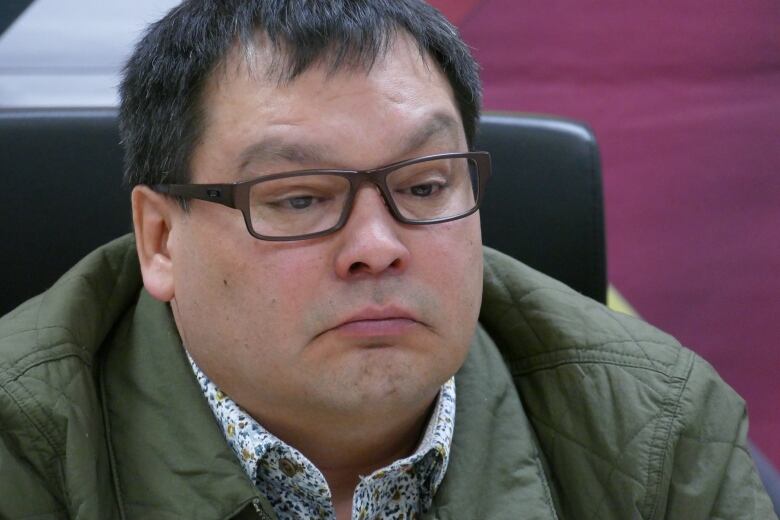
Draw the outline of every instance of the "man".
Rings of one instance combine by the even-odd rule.
[[[771,508],[746,452],[744,405],[704,362],[652,327],[609,311],[504,256],[481,248],[478,207],[489,172],[489,158],[471,150],[479,107],[477,68],[454,29],[434,10],[418,1],[200,1],[185,2],[148,30],[126,67],[120,115],[136,232],[93,253],[50,290],[4,319],[0,329],[2,359],[0,515],[10,518],[616,518],[770,518]]]

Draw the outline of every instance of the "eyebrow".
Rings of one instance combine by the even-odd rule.
[[[442,112],[435,112],[426,122],[412,133],[406,138],[402,147],[404,151],[402,155],[407,155],[423,147],[434,138],[442,135],[452,140],[452,145],[457,146],[459,139],[459,130],[463,127],[460,123],[448,113]],[[456,150],[447,150],[450,151],[458,151]]]
[[[332,161],[327,160],[331,153],[327,147],[314,143],[291,143],[286,139],[277,136],[265,138],[247,147],[239,156],[239,170],[243,172],[250,163],[257,161],[281,160],[304,165],[321,165]],[[460,124],[452,115],[444,112],[434,112],[424,124],[416,129],[404,139],[402,146],[402,158],[421,148],[438,136],[449,138],[455,147],[458,143]]]
[[[293,144],[279,137],[268,137],[246,148],[241,154],[239,158],[240,170],[244,170],[251,163],[255,161],[266,161],[278,159],[300,164],[323,164],[327,155],[327,150],[322,146],[315,144]]]

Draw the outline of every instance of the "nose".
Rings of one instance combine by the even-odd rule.
[[[347,225],[338,233],[339,245],[336,261],[336,272],[340,278],[352,278],[356,276],[373,276],[390,272],[397,274],[405,270],[410,260],[410,252],[398,233],[402,225],[395,220],[386,206],[383,198],[376,187],[364,185],[357,191]]]

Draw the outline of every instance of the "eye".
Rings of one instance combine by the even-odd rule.
[[[333,198],[325,195],[311,194],[297,194],[283,195],[281,194],[265,200],[256,200],[255,207],[265,207],[277,211],[293,213],[296,212],[304,212],[308,210],[313,210],[326,205]]]
[[[437,191],[441,189],[441,186],[436,184],[430,183],[425,184],[420,184],[409,188],[409,192],[413,195],[419,197],[426,197],[431,195]]]
[[[278,202],[281,205],[287,205],[293,209],[305,209],[311,206],[314,202],[314,196],[300,196],[296,197],[292,197]]]
[[[411,180],[407,186],[400,186],[396,187],[395,192],[412,198],[421,199],[436,197],[443,194],[442,192],[448,187],[448,183],[446,179],[432,178]]]

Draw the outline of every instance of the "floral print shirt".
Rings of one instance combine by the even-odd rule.
[[[199,368],[188,354],[193,371],[229,445],[235,453],[247,474],[259,490],[270,502],[280,520],[317,519],[336,519],[331,493],[326,481],[319,469],[300,452],[266,430],[217,387]],[[407,520],[417,518],[429,508],[446,471],[453,433],[455,409],[455,389],[454,378],[450,378],[441,388],[436,404],[422,439],[414,453],[366,476],[361,476],[353,495],[352,518],[358,520],[380,519]]]

